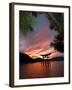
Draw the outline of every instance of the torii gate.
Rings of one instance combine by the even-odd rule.
[[[44,58],[42,59],[46,58],[48,59],[48,58],[51,53],[43,55],[40,55]]]

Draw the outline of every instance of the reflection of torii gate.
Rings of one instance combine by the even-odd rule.
[[[48,59],[48,58],[51,53],[43,55],[40,55],[44,58],[42,59],[46,58]]]

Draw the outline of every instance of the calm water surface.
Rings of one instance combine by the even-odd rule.
[[[64,75],[64,61],[48,61],[44,62],[40,62],[32,63],[24,64],[20,64],[20,79],[31,78],[39,78],[52,77],[63,77]]]

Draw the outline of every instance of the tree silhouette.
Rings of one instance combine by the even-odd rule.
[[[50,21],[50,28],[57,31],[58,33],[57,37],[56,35],[54,39],[55,40],[51,43],[51,47],[52,46],[57,50],[61,52],[64,52],[64,14],[62,13],[48,13],[48,18]]]
[[[63,37],[63,33],[59,33],[55,38],[53,42],[51,43],[51,47],[52,46],[57,50],[61,52],[64,52],[64,42]]]
[[[21,31],[25,34],[29,31],[33,31],[33,26],[35,23],[35,18],[36,17],[32,16],[32,12],[22,11],[20,11],[19,14],[19,25],[20,31]]]
[[[28,11],[20,11],[19,14],[19,28],[22,33],[23,31],[23,34],[25,34],[30,31],[33,31],[33,25],[36,24],[36,20],[35,20],[38,15],[39,14],[43,14],[40,12]]]

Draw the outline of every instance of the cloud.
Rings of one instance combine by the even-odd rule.
[[[50,30],[49,26],[49,22],[47,18],[46,18],[44,14],[38,16],[36,22],[37,20],[37,23],[34,27],[34,28],[33,32],[28,32],[27,35],[23,35],[20,31],[19,45],[19,50],[24,53],[28,53],[26,54],[33,56],[34,55],[38,55],[50,52],[50,51],[54,50],[54,49],[50,47],[50,43],[53,41],[54,37],[57,33],[57,32]]]

